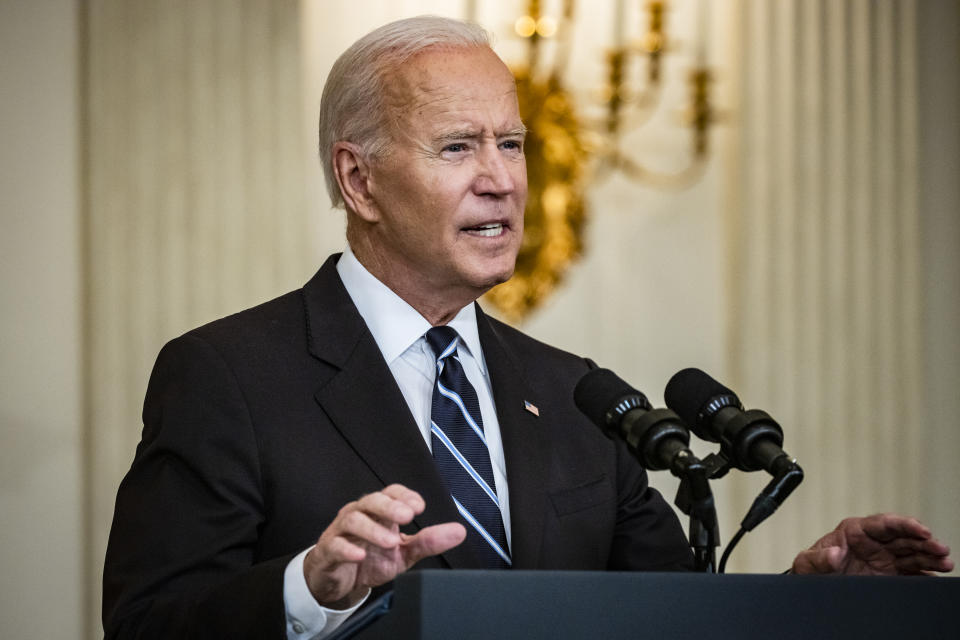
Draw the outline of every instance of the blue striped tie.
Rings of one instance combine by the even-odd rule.
[[[504,527],[476,392],[468,380],[456,355],[459,338],[455,330],[446,326],[431,328],[425,336],[436,357],[437,375],[433,393],[431,424],[433,458],[443,479],[447,486],[461,515],[466,522],[468,534],[464,544],[470,547],[486,568],[508,568],[511,564]]]

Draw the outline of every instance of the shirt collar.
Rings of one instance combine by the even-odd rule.
[[[389,365],[421,338],[432,326],[423,316],[367,270],[347,246],[336,266],[340,278]],[[475,305],[471,303],[461,309],[448,325],[456,330],[461,339],[461,345],[465,346],[476,361],[482,374],[486,376],[486,365],[480,345]]]

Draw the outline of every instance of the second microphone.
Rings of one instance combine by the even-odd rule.
[[[578,408],[609,436],[617,435],[625,441],[633,454],[646,469],[678,471],[683,459],[692,455],[689,449],[690,434],[688,430],[676,413],[669,409],[653,409],[644,394],[631,386],[610,370],[601,368],[592,370],[583,376],[575,388],[574,399]]]

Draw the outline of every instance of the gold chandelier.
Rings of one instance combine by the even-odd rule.
[[[520,112],[529,130],[525,148],[528,171],[529,193],[525,216],[525,233],[513,279],[491,290],[486,297],[509,321],[520,322],[549,296],[582,252],[585,220],[584,188],[616,172],[657,188],[682,188],[694,183],[702,174],[708,154],[708,131],[715,118],[709,99],[710,75],[705,62],[707,18],[707,5],[700,2],[697,62],[689,76],[690,97],[683,119],[691,134],[690,153],[686,166],[670,174],[651,170],[622,147],[623,136],[641,127],[660,106],[663,83],[662,62],[671,45],[665,25],[668,8],[666,1],[649,1],[644,4],[645,22],[639,35],[632,37],[627,20],[629,0],[616,0],[614,46],[606,53],[606,81],[599,91],[599,104],[604,107],[604,116],[592,122],[582,116],[565,80],[571,45],[571,31],[575,17],[575,0],[564,0],[558,16],[543,12],[540,0],[528,0],[526,14],[515,20],[514,31],[526,41],[526,60],[512,67],[517,83]],[[552,62],[546,63],[543,44],[553,40]]]

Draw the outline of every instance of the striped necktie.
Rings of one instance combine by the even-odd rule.
[[[432,401],[431,429],[433,458],[459,512],[467,524],[467,537],[464,544],[470,547],[486,568],[508,568],[511,564],[504,527],[476,392],[468,380],[457,356],[459,337],[455,330],[446,326],[432,327],[426,334],[426,338],[436,357],[437,374]]]

